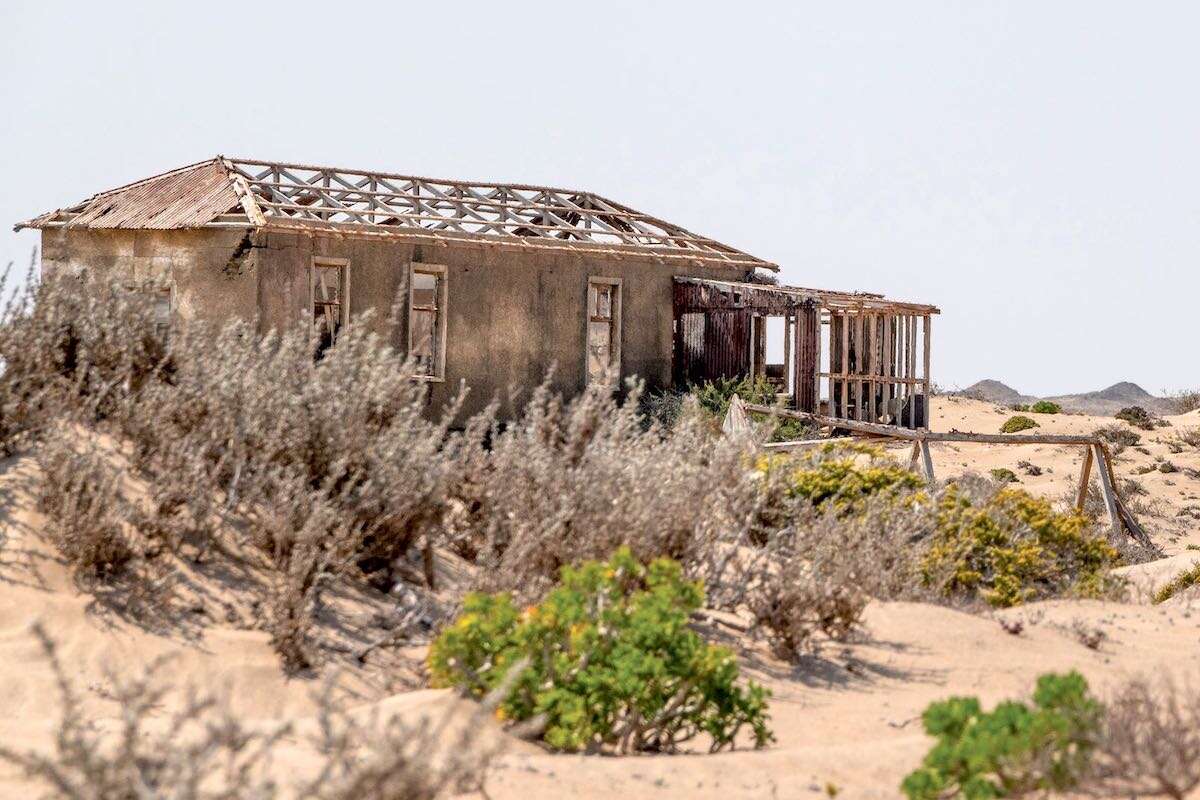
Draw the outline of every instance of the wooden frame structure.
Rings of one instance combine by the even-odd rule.
[[[845,429],[857,434],[912,442],[909,468],[914,471],[920,470],[929,482],[936,480],[929,442],[975,443],[1009,445],[1043,444],[1077,446],[1085,449],[1075,506],[1077,511],[1083,511],[1093,467],[1097,468],[1100,485],[1110,526],[1126,530],[1131,537],[1146,546],[1155,548],[1153,543],[1122,500],[1116,486],[1111,456],[1104,441],[1097,436],[1060,434],[992,434],[901,429],[897,427],[828,417],[822,415],[741,402],[739,398],[737,403],[743,411],[798,419],[835,429]],[[831,439],[817,439],[797,442],[784,442],[764,445],[765,449],[784,450],[795,449],[827,443]]]
[[[16,228],[125,228],[154,229],[228,227],[311,232],[351,232],[357,235],[428,241],[501,244],[529,249],[569,250],[613,255],[653,253],[656,258],[699,264],[720,264],[735,268],[777,271],[777,265],[592,192],[535,185],[458,181],[381,172],[219,156],[111,190],[20,224]]]
[[[886,299],[878,294],[838,292],[797,287],[695,278],[676,278],[674,309],[675,331],[675,383],[681,385],[741,375],[766,375],[766,330],[761,321],[775,316],[784,318],[784,379],[792,409],[844,419],[916,428],[927,426],[925,403],[931,388],[931,317],[941,312],[934,306]]]

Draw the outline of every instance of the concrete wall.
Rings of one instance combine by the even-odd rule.
[[[66,268],[100,270],[137,279],[164,277],[174,283],[177,315],[183,319],[258,318],[261,331],[296,324],[310,313],[310,269],[314,256],[336,257],[350,260],[349,310],[352,324],[371,312],[371,325],[400,349],[406,349],[407,320],[402,317],[398,330],[388,330],[387,320],[403,278],[415,261],[447,267],[447,319],[445,381],[431,384],[430,403],[434,409],[449,401],[463,381],[471,388],[466,413],[477,411],[494,398],[507,399],[510,386],[527,390],[539,384],[553,364],[556,389],[573,394],[585,386],[585,324],[587,281],[590,276],[622,279],[622,376],[639,375],[653,388],[670,385],[673,353],[672,278],[677,275],[734,279],[746,277],[744,271],[641,258],[516,249],[492,245],[421,245],[364,237],[267,233],[255,235],[253,247],[231,262],[245,234],[239,231],[45,231],[43,260],[47,270]]]
[[[42,269],[47,276],[60,272],[91,275],[138,286],[149,281],[171,285],[173,313],[180,319],[222,320],[232,318],[254,319],[257,313],[257,278],[253,249],[240,248],[246,235],[244,231],[204,230],[152,230],[144,231],[45,229],[42,233]],[[240,251],[243,257],[233,258]]]

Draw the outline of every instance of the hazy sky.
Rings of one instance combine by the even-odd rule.
[[[12,234],[10,224],[119,184],[220,153],[456,178],[546,183],[593,190],[782,264],[786,283],[870,291],[939,304],[944,314],[934,322],[934,378],[951,387],[993,376],[1029,393],[1077,392],[1131,379],[1152,390],[1200,385],[1200,202],[1199,5],[1194,3],[1023,2],[735,3],[302,3],[57,3],[4,1],[0,12],[0,262],[27,262],[36,233]]]

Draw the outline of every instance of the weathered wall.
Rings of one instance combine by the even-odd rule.
[[[539,384],[552,364],[555,368],[555,388],[572,394],[585,385],[585,323],[587,280],[591,275],[622,279],[622,376],[639,375],[652,387],[670,385],[673,349],[672,278],[677,275],[734,279],[745,277],[743,271],[631,257],[616,258],[567,252],[523,251],[491,245],[416,245],[361,238],[270,234],[264,237],[265,249],[258,252],[261,306],[265,325],[281,326],[302,318],[308,304],[308,270],[314,255],[350,259],[350,313],[352,320],[370,309],[381,332],[403,278],[413,261],[447,266],[447,322],[445,382],[431,385],[431,405],[436,408],[449,401],[462,381],[471,388],[467,412],[480,409],[495,396],[506,400],[510,387],[529,389]],[[397,332],[388,332],[397,347],[405,347],[406,319]]]
[[[197,230],[161,231],[60,230],[43,231],[43,265],[47,273],[62,269],[98,271],[122,281],[168,280],[173,285],[175,312],[180,319],[257,319],[261,331],[294,325],[310,314],[310,266],[315,255],[350,259],[350,317],[360,323],[369,310],[373,326],[399,348],[406,348],[407,320],[402,317],[398,330],[388,330],[387,321],[401,283],[414,261],[447,266],[447,321],[445,381],[431,384],[430,403],[434,409],[449,401],[463,381],[471,388],[466,413],[477,411],[494,398],[508,399],[510,386],[527,390],[539,384],[553,364],[555,389],[573,394],[585,385],[585,322],[587,281],[590,275],[622,279],[622,376],[639,375],[652,387],[670,385],[673,353],[672,279],[676,274],[741,280],[745,272],[721,267],[700,267],[674,261],[517,249],[492,245],[417,245],[366,237],[257,233],[250,250],[243,231]]]
[[[180,319],[224,320],[230,318],[254,319],[257,312],[257,278],[253,250],[238,249],[246,235],[244,231],[202,230],[149,230],[145,231],[45,229],[42,233],[42,268],[47,276],[59,271],[75,274],[88,274],[133,285],[140,285],[149,281],[172,286],[173,313]],[[243,257],[232,258],[240,251]]]

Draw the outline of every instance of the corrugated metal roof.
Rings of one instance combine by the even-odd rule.
[[[83,203],[64,226],[70,228],[147,229],[175,229],[199,227],[211,222],[219,215],[239,208],[239,200],[226,169],[218,160],[212,160],[145,180],[120,189],[98,195]]]

